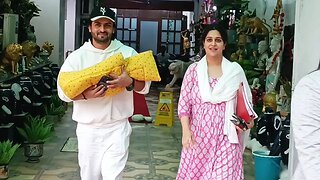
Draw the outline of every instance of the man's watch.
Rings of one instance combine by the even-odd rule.
[[[131,80],[132,78],[132,83],[128,86],[126,88],[127,91],[132,91],[134,88],[134,83],[135,81],[132,77]]]

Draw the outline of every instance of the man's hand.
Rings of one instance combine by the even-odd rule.
[[[89,88],[84,91],[83,91],[82,95],[87,99],[95,98],[100,97],[106,96],[105,95],[106,90],[105,87],[102,85],[96,85],[89,87]]]
[[[123,87],[127,87],[133,83],[133,78],[129,77],[127,73],[123,67],[122,69],[122,74],[118,76],[115,74],[109,74],[113,79],[114,80],[107,81],[108,86],[106,87],[110,88]]]

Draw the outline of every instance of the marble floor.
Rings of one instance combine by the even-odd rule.
[[[181,148],[181,126],[175,112],[175,118],[174,126],[170,128],[165,126],[156,126],[151,123],[147,124],[141,123],[132,123],[132,129],[131,142],[129,150],[129,158],[124,173],[124,180],[171,180],[175,178],[178,167]],[[10,180],[79,180],[79,168],[77,164],[77,152],[62,152],[60,151],[68,137],[75,137],[75,128],[76,124],[71,120],[72,106],[70,103],[68,110],[60,122],[56,124],[53,137],[44,144],[44,154],[38,163],[30,163],[26,162],[26,158],[23,154],[23,148],[19,148],[10,164]],[[246,150],[244,155],[245,177],[246,180],[254,180],[254,167],[251,152],[250,150]],[[152,88],[150,93],[146,97],[147,102],[150,114],[154,118],[156,114],[159,92],[157,88]],[[177,99],[178,93],[175,93],[175,100]]]

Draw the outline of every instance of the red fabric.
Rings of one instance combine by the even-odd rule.
[[[134,106],[134,113],[132,114],[142,114],[144,116],[150,116],[147,104],[145,98],[145,97],[143,94],[139,94],[135,92],[133,92]],[[132,121],[131,117],[130,117],[127,119],[131,122]],[[145,121],[140,121],[143,122],[147,122]]]

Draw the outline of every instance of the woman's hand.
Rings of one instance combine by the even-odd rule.
[[[253,128],[254,124],[254,119],[252,119],[248,122],[246,122],[246,129],[243,129],[238,126],[236,126],[237,132],[240,133],[241,133],[249,129]]]
[[[195,143],[191,132],[190,130],[184,130],[182,134],[182,142],[183,148],[187,149],[192,148],[192,147]]]
[[[247,125],[248,129],[249,129],[253,128],[254,124],[254,119],[251,119],[248,123],[247,121]]]

